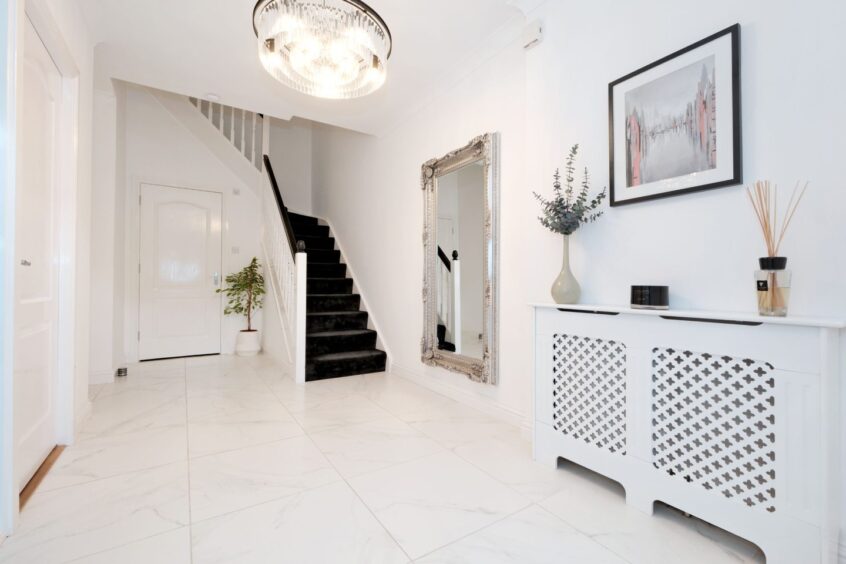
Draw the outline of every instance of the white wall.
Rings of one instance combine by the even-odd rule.
[[[214,156],[208,148],[185,128],[144,88],[127,85],[125,112],[125,177],[126,213],[124,222],[125,246],[124,250],[125,300],[125,346],[127,361],[137,361],[138,297],[138,196],[141,183],[147,183],[220,192],[223,198],[224,229],[223,234],[223,262],[224,274],[242,269],[254,255],[260,258],[260,210],[258,200],[252,188],[246,185]],[[236,334],[245,327],[245,319],[238,317],[225,317],[222,331],[222,353],[233,353]],[[256,325],[261,327],[261,315],[256,318]]]
[[[321,128],[315,130],[315,211],[332,219],[365,290],[371,295],[371,310],[386,330],[382,337],[394,352],[396,368],[464,393],[468,399],[524,416],[529,415],[532,360],[530,301],[550,301],[549,288],[560,267],[561,238],[542,229],[531,190],[550,193],[553,169],[562,165],[569,145],[581,143],[581,165],[590,166],[596,190],[608,184],[607,92],[608,82],[734,23],[741,24],[744,177],[747,183],[765,177],[789,187],[798,179],[811,180],[811,188],[796,217],[783,247],[794,273],[791,314],[846,317],[843,282],[846,271],[846,233],[842,218],[846,203],[840,161],[846,152],[846,138],[836,133],[836,124],[846,123],[846,107],[839,101],[845,88],[842,29],[846,23],[846,4],[839,2],[805,3],[715,0],[705,9],[691,0],[646,0],[624,3],[602,0],[594,2],[545,2],[526,18],[543,20],[545,41],[524,54],[516,40],[493,54],[459,82],[432,96],[430,103],[380,139]],[[471,384],[459,376],[420,363],[422,243],[422,199],[419,189],[419,167],[423,161],[458,147],[477,134],[496,130],[502,133],[500,334],[501,383],[497,388]],[[764,247],[742,187],[732,187],[607,210],[605,216],[572,237],[572,262],[586,303],[626,304],[630,284],[669,283],[674,308],[752,311],[756,307],[752,275]]]
[[[293,212],[309,215],[312,211],[312,124],[308,121],[296,119],[285,121],[269,117],[264,123],[270,123],[269,142],[269,155],[285,205]]]
[[[478,405],[511,415],[519,423],[528,410],[531,369],[530,336],[525,335],[531,315],[519,268],[532,266],[529,260],[521,256],[525,246],[524,233],[514,225],[518,218],[537,215],[522,203],[528,188],[523,180],[524,104],[525,71],[523,50],[515,42],[440,92],[420,92],[420,99],[431,99],[431,103],[397,126],[387,135],[377,138],[326,127],[314,126],[314,214],[332,220],[336,237],[343,243],[348,260],[357,274],[356,284],[367,294],[370,312],[377,320],[382,330],[381,336],[392,353],[392,369],[446,387]],[[472,383],[463,376],[421,364],[423,247],[422,242],[423,195],[420,186],[420,168],[422,163],[467,143],[475,136],[488,131],[502,131],[502,240],[501,317],[501,385],[485,386]],[[534,298],[544,297],[539,289]]]
[[[90,325],[90,383],[103,383],[111,381],[115,370],[123,360],[115,355],[114,340],[122,338],[114,330],[115,310],[122,310],[122,305],[116,308],[115,297],[116,286],[114,277],[117,241],[115,237],[117,200],[117,154],[118,140],[123,136],[118,133],[117,114],[117,97],[113,90],[95,89],[94,96],[93,139],[97,154],[92,171],[91,279],[91,295],[97,297],[91,300],[89,318],[95,322]]]

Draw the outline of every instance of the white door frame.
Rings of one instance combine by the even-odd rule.
[[[3,0],[0,18],[8,42],[3,46],[0,80],[2,85],[0,119],[7,127],[4,131],[16,133],[2,139],[0,162],[4,190],[0,206],[0,218],[4,224],[0,236],[0,388],[0,536],[12,534],[19,512],[19,493],[14,472],[14,393],[13,352],[15,251],[15,195],[20,156],[17,152],[18,127],[22,126],[20,119],[21,84],[19,80],[23,57],[23,29],[29,19],[54,61],[62,77],[62,102],[60,112],[60,145],[65,148],[58,157],[60,205],[59,246],[59,303],[56,405],[57,409],[57,441],[69,445],[74,439],[76,252],[79,70],[63,37],[44,0]]]
[[[138,289],[138,301],[137,305],[139,333],[136,342],[140,361],[140,328],[142,304],[141,295],[141,270],[143,266],[141,262],[142,258],[141,245],[143,238],[140,233],[143,227],[141,220],[142,207],[140,198],[142,193],[143,186],[167,189],[168,192],[184,191],[215,195],[219,204],[219,218],[221,222],[220,233],[219,263],[216,268],[219,279],[218,288],[223,288],[225,275],[224,270],[224,259],[223,255],[225,223],[224,216],[224,192],[217,190],[208,190],[200,188],[186,188],[165,184],[142,182],[138,185],[139,192],[138,209],[138,228],[137,247],[139,268],[136,274]],[[222,354],[223,310],[223,300],[218,297],[217,312],[218,316],[217,353],[199,353],[203,355]],[[178,356],[165,356],[162,358],[178,358]],[[159,360],[158,357],[144,360]],[[180,356],[194,356],[194,354],[186,354]]]
[[[140,327],[140,276],[139,272],[140,260],[140,203],[141,185],[146,184],[180,189],[195,190],[217,193],[221,195],[222,240],[221,275],[225,279],[227,263],[226,257],[230,239],[228,214],[230,189],[225,189],[200,182],[196,183],[175,181],[149,175],[132,175],[128,180],[128,189],[126,199],[124,265],[125,270],[124,289],[125,294],[124,311],[124,346],[126,363],[140,362],[138,334]],[[221,328],[221,352],[223,352],[223,335],[224,331],[223,304],[221,304],[222,323]]]

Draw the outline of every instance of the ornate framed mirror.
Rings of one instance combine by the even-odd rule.
[[[497,133],[488,133],[475,138],[466,145],[441,157],[427,161],[422,167],[421,184],[424,195],[424,278],[423,285],[424,323],[422,345],[422,361],[429,365],[438,366],[467,375],[471,380],[496,385],[498,378],[498,293],[499,137]]]

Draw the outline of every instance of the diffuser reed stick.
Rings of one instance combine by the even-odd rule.
[[[752,187],[747,187],[747,193],[762,231],[767,249],[767,257],[778,257],[779,250],[799,204],[802,200],[808,186],[807,181],[803,186],[798,181],[793,190],[783,215],[779,216],[778,205],[778,187],[767,181],[756,181]],[[789,289],[789,272],[787,282],[779,284],[778,272],[784,272],[782,261],[781,271],[767,269],[766,284],[759,283],[758,292],[758,300],[759,312],[764,315],[785,315]],[[762,269],[765,268],[762,258]]]
[[[792,193],[785,213],[781,220],[781,225],[779,228],[778,202],[778,185],[773,185],[768,181],[756,181],[753,188],[747,187],[747,193],[754,210],[763,233],[769,258],[778,256],[778,252],[787,230],[808,186],[807,181],[802,187],[798,181]]]

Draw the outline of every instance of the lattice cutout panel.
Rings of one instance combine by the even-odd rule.
[[[555,429],[567,435],[611,452],[625,455],[626,451],[626,349],[625,345],[614,341],[560,334],[553,335],[553,423]]]
[[[760,361],[664,348],[654,348],[652,356],[653,408],[653,464],[657,468],[752,507],[762,507],[771,512],[775,511],[775,438],[773,365]]]

